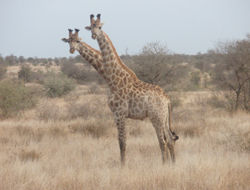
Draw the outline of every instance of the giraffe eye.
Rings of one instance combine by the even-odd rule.
[[[80,41],[77,41],[77,43],[80,43]]]
[[[99,27],[100,30],[102,27]]]

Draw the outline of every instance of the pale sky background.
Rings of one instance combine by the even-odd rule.
[[[167,46],[173,53],[195,54],[198,52],[206,53],[208,49],[214,48],[214,43],[219,40],[226,40],[243,39],[250,30],[250,0],[125,0],[18,0],[0,0],[0,53],[4,57],[11,54],[17,56],[45,58],[64,57],[72,56],[69,52],[69,45],[61,41],[61,38],[68,37],[68,28],[76,28],[80,29],[79,35],[86,43],[99,50],[97,41],[92,39],[90,31],[84,30],[85,26],[90,25],[90,14],[96,15],[101,12],[101,22],[106,22],[102,29],[108,34],[114,45],[119,55],[124,54],[127,47],[128,53],[133,55],[139,53],[144,45],[151,42],[159,41],[163,45],[167,44]],[[73,56],[78,55],[77,51]]]

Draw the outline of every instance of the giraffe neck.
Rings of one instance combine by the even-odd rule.
[[[108,81],[109,86],[111,87],[111,91],[117,90],[127,85],[128,83],[138,79],[133,71],[128,68],[128,67],[124,65],[117,53],[113,45],[113,44],[107,35],[103,32],[100,38],[97,39],[100,49],[102,54],[104,71],[106,74]]]
[[[101,53],[97,50],[93,48],[87,44],[83,42],[80,42],[80,43],[76,49],[87,62],[93,66],[102,77],[106,80],[106,77],[104,72],[103,61]]]

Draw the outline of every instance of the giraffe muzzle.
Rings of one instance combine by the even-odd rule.
[[[97,39],[97,35],[95,34],[93,34],[92,37],[93,39]]]
[[[75,49],[70,49],[70,53],[73,54],[75,51]]]

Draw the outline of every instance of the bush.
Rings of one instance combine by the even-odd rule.
[[[47,78],[46,77],[44,86],[46,91],[46,95],[53,98],[56,97],[60,97],[64,95],[69,93],[70,92],[75,89],[75,83],[65,75],[61,73],[49,72]]]
[[[27,65],[23,65],[18,73],[18,78],[24,80],[26,82],[31,82],[32,75],[32,71],[31,67]]]
[[[250,153],[250,132],[246,131],[248,132],[242,132],[238,131],[236,134],[236,132],[232,133],[229,137],[227,137],[231,146],[232,149],[238,151],[240,150],[245,151],[249,153]]]
[[[4,78],[4,76],[7,71],[7,69],[5,65],[0,65],[0,80]]]
[[[50,120],[54,121],[58,120],[62,120],[66,118],[67,117],[66,113],[64,113],[62,109],[57,105],[56,105],[54,101],[49,101],[48,99],[44,99],[46,100],[41,101],[39,107],[37,107],[36,113],[39,120],[42,120],[48,122]]]
[[[83,122],[79,123],[79,122],[69,125],[68,127],[71,133],[78,133],[92,136],[94,138],[109,137],[111,136],[113,127],[110,127],[114,125],[113,120],[100,120],[93,118],[89,118],[91,119],[86,120],[82,123]]]
[[[226,110],[230,112],[236,111],[234,110],[235,104],[234,105],[235,101],[234,102],[235,97],[232,95],[235,95],[229,92],[225,92],[221,93],[217,92],[218,93],[213,93],[212,97],[209,99],[208,100],[208,104],[213,107],[216,108],[221,108]]]
[[[93,115],[91,108],[90,103],[83,103],[69,102],[67,106],[68,116],[69,117],[71,118],[69,119],[74,119],[78,117],[88,118],[89,116]]]
[[[61,67],[61,71],[66,75],[69,77],[71,77],[77,79],[78,73],[79,73],[81,69],[77,66],[75,64],[68,62],[66,62],[62,64]]]
[[[112,112],[110,110],[107,103],[107,96],[99,95],[97,96],[92,96],[94,97],[88,100],[90,101],[84,102],[80,102],[73,97],[71,99],[67,98],[68,100],[64,99],[67,103],[67,109],[68,113],[67,114],[70,119],[75,119],[73,118],[81,117],[85,119],[87,119],[94,116],[94,117],[99,119],[102,120],[107,120],[107,118],[113,118]]]
[[[24,83],[20,81],[10,80],[5,80],[0,83],[0,105],[1,113],[2,117],[7,117],[17,115],[19,111],[34,107],[37,103],[37,99],[35,98],[35,94],[36,90],[33,88],[29,88],[25,87]]]
[[[197,71],[192,72],[190,78],[191,82],[195,85],[199,85],[201,78],[201,76],[200,71],[196,70]]]
[[[70,62],[65,62],[61,65],[61,69],[62,73],[63,73],[69,77],[75,79],[80,83],[80,81],[84,81],[84,82],[88,81],[90,70],[90,68],[85,67],[81,66],[77,66],[77,65]]]
[[[62,73],[63,73],[69,77],[77,80],[78,83],[87,82],[95,82],[99,84],[101,84],[105,83],[105,81],[101,75],[96,71],[92,71],[91,69],[92,68],[85,65],[77,65],[70,62],[65,62],[61,65],[61,69]]]
[[[96,94],[98,89],[98,85],[97,84],[93,82],[93,83],[90,84],[88,89],[88,93],[91,94]]]
[[[45,78],[46,77],[44,73],[42,72],[44,71],[39,70],[37,71],[33,71],[31,77],[33,82],[40,84],[44,84]]]

